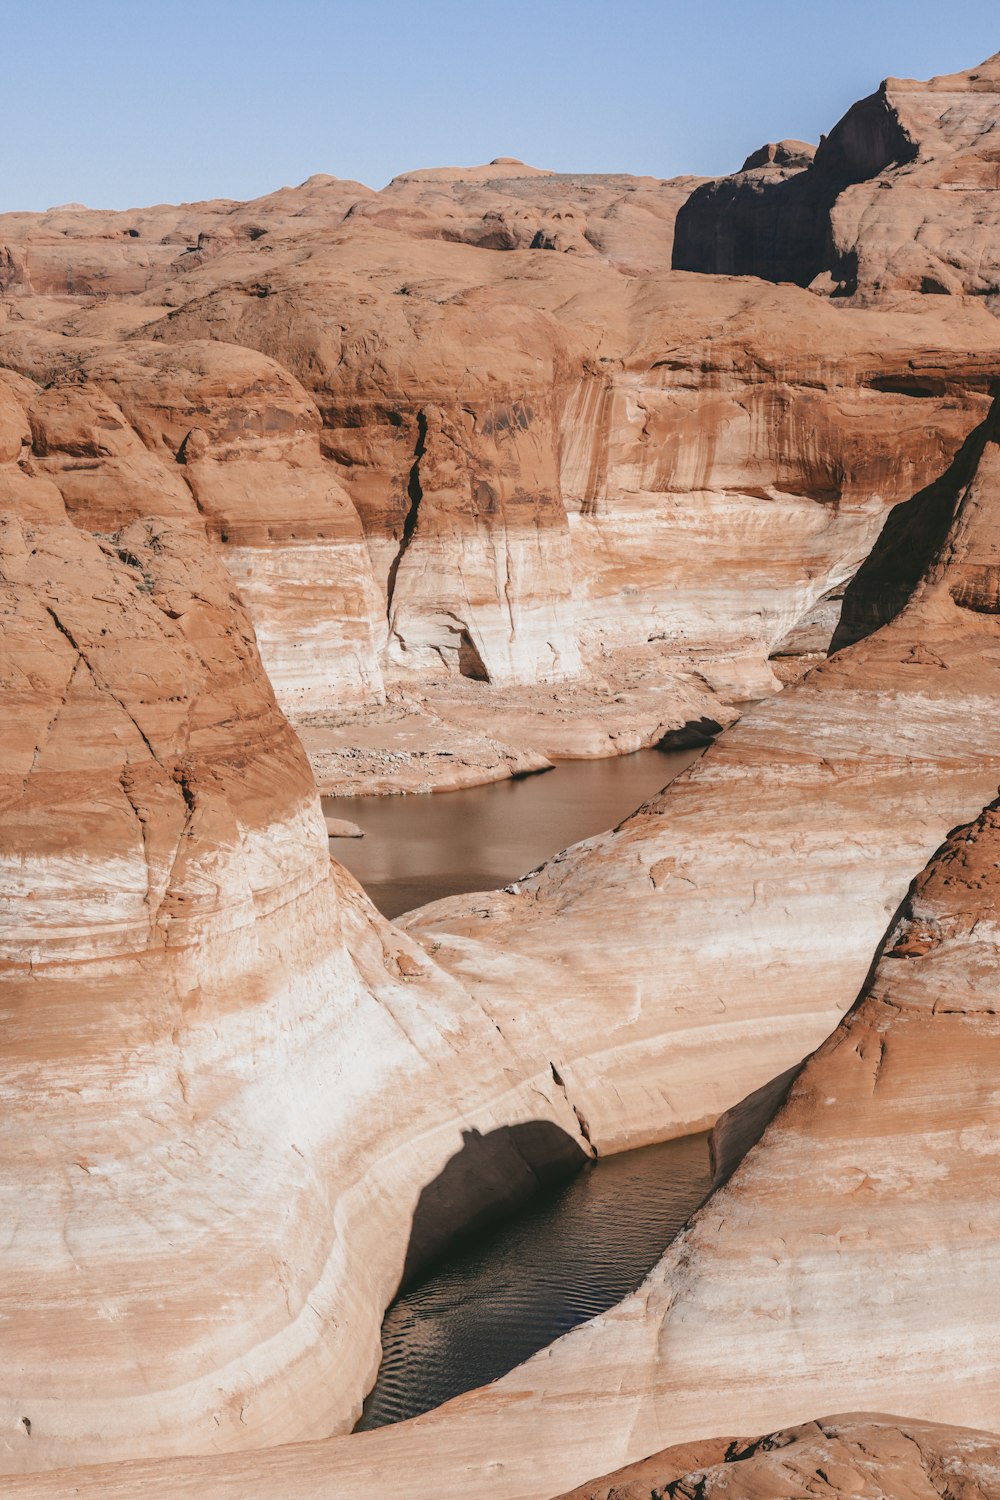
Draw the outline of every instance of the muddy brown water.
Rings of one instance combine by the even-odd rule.
[[[435,1269],[391,1303],[382,1326],[383,1357],[376,1385],[366,1403],[359,1430],[375,1428],[428,1411],[454,1396],[496,1379],[573,1327],[614,1305],[640,1284],[710,1188],[707,1136],[702,1135],[628,1152],[588,1165],[569,1184],[546,1190],[508,1223],[463,1241]],[[700,750],[664,751],[653,749],[607,760],[561,762],[549,773],[454,792],[379,798],[323,798],[324,812],[360,825],[363,840],[331,839],[331,852],[356,875],[376,905],[390,918],[442,897],[508,885],[570,844],[613,827],[697,760]]]
[[[384,797],[323,797],[324,813],[356,823],[366,835],[363,839],[331,839],[333,856],[356,876],[379,909],[390,918],[435,900],[465,892],[494,889],[513,882],[571,844],[613,827],[699,758],[700,749],[666,751],[651,749],[609,759],[559,762],[551,772],[450,792]]]

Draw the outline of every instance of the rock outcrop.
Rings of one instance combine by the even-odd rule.
[[[994,1192],[997,807],[952,838],[921,881],[869,983],[867,967],[911,880],[952,826],[975,816],[1000,783],[1000,439],[988,200],[995,63],[973,77],[885,87],[816,150],[785,141],[750,158],[731,198],[750,202],[757,254],[801,264],[847,224],[827,266],[858,305],[835,308],[799,288],[664,268],[678,185],[538,173],[517,162],[405,175],[379,195],[324,177],[250,205],[196,205],[116,217],[68,209],[1,223],[0,478],[4,723],[0,738],[3,1191],[1,1469],[66,1472],[0,1480],[0,1494],[317,1495],[467,1495],[532,1500],[706,1431],[770,1429],[862,1403],[930,1419],[998,1424],[1000,1372],[982,1302],[1000,1297]],[[634,1296],[494,1385],[397,1429],[343,1438],[375,1369],[379,1317],[412,1253],[407,1229],[428,1189],[434,1205],[419,1254],[585,1156],[697,1129],[796,1064],[833,1029],[764,1133]],[[443,741],[457,723],[497,775],[536,765],[575,734],[596,754],[728,724],[736,701],[777,687],[769,658],[821,649],[831,633],[841,651],[781,696],[753,710],[660,798],[505,890],[437,904],[392,929],[330,858],[313,776],[281,702],[335,782],[347,722],[405,736],[409,717]],[[917,297],[912,244],[955,269],[957,297]],[[907,203],[930,225],[947,189],[976,267],[937,229],[910,233]],[[725,1171],[760,1129],[772,1095],[726,1120]],[[904,226],[892,243],[864,210],[877,188]]]
[[[533,1124],[529,1140],[466,1186],[439,1227],[457,1229],[490,1198],[510,1201],[553,1165],[579,1162],[588,1149],[569,1105],[544,1063],[529,1076],[490,1021],[411,942],[380,919],[351,878],[330,861],[323,818],[305,755],[274,701],[246,614],[202,527],[182,516],[149,516],[96,536],[69,521],[58,486],[81,416],[19,378],[4,377],[0,481],[6,499],[0,546],[3,724],[0,740],[0,971],[3,1176],[1,1467],[11,1472],[140,1455],[266,1446],[350,1427],[377,1362],[380,1315],[397,1283],[417,1194],[472,1134]],[[114,411],[101,399],[88,409],[89,432],[104,431],[124,464],[142,465]],[[35,421],[51,440],[54,478],[19,469]]]
[[[834,1467],[817,1477],[833,1493],[864,1493],[882,1472],[928,1476],[937,1461],[966,1465],[967,1494],[986,1478],[983,1434],[933,1432],[926,1423],[998,1425],[1000,1371],[990,1310],[1000,1295],[995,1158],[1000,1122],[995,1084],[999,1039],[996,953],[1000,930],[1000,804],[994,803],[973,823],[956,831],[931,862],[890,931],[859,1001],[805,1066],[761,1140],[693,1218],[640,1289],[611,1311],[578,1328],[501,1380],[398,1427],[268,1453],[105,1468],[0,1484],[1,1495],[131,1494],[228,1500],[251,1488],[261,1500],[339,1492],[364,1500],[403,1486],[413,1496],[467,1496],[470,1486],[499,1500],[539,1500],[586,1481],[673,1444],[685,1444],[672,1479],[705,1470],[704,1487],[675,1492],[771,1494],[775,1447],[793,1447],[777,1495],[798,1494],[820,1456]],[[703,1443],[705,1429],[732,1431],[739,1419],[743,1430],[771,1432],[796,1423],[813,1425],[727,1454],[728,1443]],[[852,1403],[911,1411],[913,1418],[854,1418],[815,1423],[808,1413]],[[643,1494],[627,1486],[648,1478],[649,1466],[622,1476],[614,1495]]]
[[[997,1434],[864,1413],[822,1419],[754,1439],[732,1438],[676,1446],[607,1477],[583,1485],[560,1500],[709,1500],[718,1495],[730,1500],[804,1500],[808,1497],[858,1496],[862,1500],[903,1500],[939,1500],[942,1495],[962,1494],[963,1500],[994,1500],[1000,1492],[1000,1439]]]
[[[695,1443],[706,1430],[770,1432],[824,1410],[886,1406],[923,1422],[972,1425],[995,1431],[1000,1411],[1000,1374],[992,1313],[1000,1293],[995,1159],[1000,1127],[996,1075],[1000,1036],[996,953],[1000,931],[1000,806],[996,803],[951,835],[915,885],[856,1006],[805,1066],[759,1143],[681,1233],[642,1288],[609,1313],[581,1327],[503,1379],[406,1425],[333,1445],[301,1466],[324,1463],[327,1480],[359,1497],[374,1495],[405,1472],[410,1494],[461,1495],[474,1485],[497,1497],[544,1497],[576,1482],[583,1469],[608,1472],[671,1443]]]
[[[602,652],[654,646],[657,662],[694,665],[727,690],[753,694],[774,686],[765,658],[803,613],[854,572],[880,530],[887,508],[933,478],[968,433],[992,362],[996,324],[973,310],[943,309],[931,340],[927,325],[818,311],[814,300],[786,288],[761,297],[759,287],[678,277],[624,278],[597,259],[492,253],[358,228],[339,242],[271,256],[261,297],[217,281],[217,266],[186,281],[183,303],[144,332],[173,341],[211,337],[251,346],[276,359],[309,389],[322,416],[324,451],[336,460],[361,518],[388,617],[387,665],[408,679],[458,674],[506,685],[571,678]],[[934,395],[917,406],[908,390],[931,342]],[[362,281],[355,268],[362,253],[369,273]]]
[[[442,749],[457,685],[478,683],[479,776],[501,775],[528,756],[615,753],[707,716],[726,723],[734,701],[773,691],[803,653],[822,649],[836,621],[836,600],[879,534],[888,510],[944,470],[980,416],[995,345],[995,322],[982,308],[941,305],[915,316],[828,312],[797,290],[674,275],[667,268],[673,211],[693,183],[560,175],[501,160],[484,168],[407,173],[378,194],[326,177],[245,205],[220,202],[110,216],[73,209],[0,218],[8,270],[0,360],[46,385],[36,418],[36,464],[97,527],[169,507],[203,517],[251,611],[266,667],[293,723],[310,727],[310,755],[330,791],[355,784],[338,747],[360,722],[391,753],[401,706],[414,716],[429,761]],[[797,170],[806,148],[787,141],[763,152],[763,175]],[[574,741],[557,696],[567,684],[587,729]],[[441,784],[418,770],[401,772],[392,788]]]
[[[936,515],[923,577],[903,609],[877,633],[842,651],[779,697],[754,709],[660,796],[611,833],[581,843],[507,891],[455,898],[415,913],[403,923],[447,969],[460,976],[509,1037],[525,1048],[547,1048],[600,1150],[614,1149],[701,1128],[732,1102],[792,1065],[826,1036],[863,981],[870,955],[912,878],[949,828],[974,814],[1000,783],[1000,633],[992,595],[1000,480],[997,405],[931,499]],[[604,938],[611,921],[617,936],[612,946]]]
[[[673,260],[674,268],[796,282],[828,295],[851,298],[860,303],[890,303],[904,293],[973,295],[1000,312],[1000,209],[995,202],[1000,181],[1000,153],[996,144],[1000,99],[1000,53],[975,68],[925,82],[889,77],[872,96],[854,105],[813,153],[791,149],[801,143],[783,143],[750,155],[738,174],[700,185],[678,212]]]
[[[29,407],[34,449],[26,466],[55,482],[75,523],[94,531],[109,531],[149,513],[172,514],[206,526],[254,618],[264,663],[283,707],[296,720],[332,704],[377,703],[385,698],[378,656],[385,634],[359,518],[332,465],[320,455],[318,412],[306,392],[275,362],[250,350],[208,341],[176,348],[135,340],[121,346],[35,333],[8,335],[1,357],[45,383]]]

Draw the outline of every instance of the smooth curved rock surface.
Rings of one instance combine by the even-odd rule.
[[[410,1213],[428,1179],[462,1148],[463,1133],[542,1123],[541,1146],[476,1182],[452,1205],[457,1230],[480,1195],[516,1198],[565,1146],[576,1157],[587,1150],[571,1109],[544,1062],[526,1073],[495,1027],[410,941],[379,918],[353,880],[332,861],[309,766],[267,683],[248,618],[201,528],[173,517],[149,517],[97,538],[68,522],[55,484],[21,474],[24,518],[7,512],[0,541],[5,712],[0,743],[0,957],[3,1249],[0,1467],[9,1472],[146,1454],[267,1446],[350,1427],[378,1360],[378,1324],[403,1266]],[[8,460],[26,445],[32,388],[15,381],[5,403]]]
[[[1000,782],[997,498],[996,327],[982,297],[893,300],[890,311],[828,306],[802,289],[665,272],[654,246],[673,212],[665,186],[560,179],[504,163],[409,175],[378,196],[322,178],[260,204],[149,210],[142,226],[70,209],[4,226],[0,393],[6,717],[3,730],[5,1220],[3,1450],[7,1471],[161,1455],[162,1464],[0,1481],[0,1493],[288,1494],[369,1493],[544,1495],[683,1436],[744,1422],[760,1430],[863,1399],[938,1416],[993,1420],[997,1373],[958,1260],[992,1289],[996,1228],[988,1181],[991,1012],[936,1004],[990,965],[987,897],[970,932],[906,927],[894,959],[931,976],[889,1042],[914,1067],[886,1076],[881,981],[801,1076],[777,1122],[639,1295],[494,1387],[395,1432],[318,1442],[348,1425],[376,1365],[378,1318],[397,1281],[416,1199],[465,1141],[541,1124],[573,1149],[616,1149],[700,1127],[814,1046],[840,1018],[910,878],[951,825],[974,815]],[[843,589],[846,649],[778,700],[755,710],[664,797],[511,888],[417,913],[405,934],[386,925],[330,857],[309,766],[271,691],[308,730],[350,709],[392,715],[415,683],[418,714],[452,693],[452,721],[474,726],[507,770],[571,733],[587,702],[558,696],[594,675],[602,702],[587,744],[619,749],[608,699],[617,678],[626,739],[728,721],[728,702],[776,686],[768,660]],[[525,1169],[467,1174],[453,1227],[551,1166],[548,1147]],[[879,155],[896,117],[866,105],[827,151]],[[805,1138],[834,1185],[805,1208],[790,1190]],[[550,723],[511,747],[494,729],[535,707],[546,694]],[[818,171],[786,144],[749,169],[774,178]],[[939,1310],[932,1361],[921,1365],[914,1308]],[[931,1112],[932,1144],[912,1126],[929,1067]],[[782,1213],[799,1236],[786,1260],[774,1244]],[[875,1275],[898,1253],[898,1294]],[[981,1119],[948,1072],[956,1058]],[[748,1294],[754,1325],[733,1350]],[[967,889],[992,889],[989,859]],[[564,1426],[587,1427],[568,1458]],[[900,541],[921,566],[898,567]],[[882,1351],[859,1372],[858,1347]]]
[[[749,1493],[769,1496],[776,1445],[798,1447],[779,1495],[796,1494],[807,1481],[821,1440],[843,1480],[816,1475],[834,1493],[859,1493],[883,1463],[892,1472],[908,1432],[905,1463],[926,1477],[940,1454],[969,1461],[968,1484],[981,1477],[982,1435],[930,1433],[924,1424],[972,1423],[992,1431],[1000,1413],[1000,1370],[991,1311],[1000,1296],[995,1158],[1000,1122],[996,1076],[1000,1035],[996,955],[1000,929],[1000,809],[995,802],[973,823],[954,832],[917,882],[855,1007],[805,1066],[763,1138],[693,1218],[640,1289],[611,1311],[580,1327],[500,1381],[395,1428],[269,1453],[38,1476],[33,1489],[0,1481],[0,1494],[50,1496],[70,1482],[78,1494],[232,1497],[250,1482],[261,1500],[293,1492],[307,1500],[336,1491],[364,1500],[401,1486],[412,1496],[467,1496],[471,1486],[500,1500],[541,1500],[585,1479],[638,1461],[669,1444],[685,1444],[679,1471],[706,1470],[704,1494],[759,1482]],[[914,1419],[841,1419],[776,1438],[731,1459],[748,1465],[727,1475],[725,1446],[702,1443],[704,1428],[767,1431],[812,1422],[810,1410],[874,1404],[875,1397]],[[615,1495],[638,1495],[626,1473]],[[874,1431],[852,1433],[856,1420],[874,1424]]]
[[[338,1076],[337,1111],[309,1109],[310,1093],[293,1073],[304,1128],[342,1119],[341,1145],[357,1168],[359,1118],[371,1129],[375,1161],[360,1189],[365,1227],[383,1202],[373,1261],[324,1283],[335,1326],[338,1293],[384,1306],[407,1193],[432,1140],[448,1139],[440,1096],[424,1114],[411,1072],[419,1058],[494,1125],[535,1114],[611,1149],[710,1117],[802,1054],[849,1000],[918,859],[932,852],[948,822],[996,790],[1000,647],[993,581],[997,551],[998,404],[940,496],[951,522],[911,599],[896,618],[744,721],[656,801],[613,832],[555,859],[521,889],[432,907],[409,921],[425,952],[380,925],[359,897],[341,928],[353,1008],[359,979],[380,1018],[383,989],[356,967],[391,939],[402,982],[428,983],[400,1050],[378,1046],[378,1076],[350,1095],[342,1022],[325,1058],[314,1027],[308,1061]],[[534,1500],[673,1443],[735,1424],[762,1431],[852,1404],[887,1404],[926,1420],[998,1425],[1000,1378],[992,1322],[981,1310],[1000,1297],[997,1202],[994,1190],[997,894],[1000,816],[994,807],[952,837],[918,885],[862,998],[802,1071],[766,1134],[676,1241],[639,1292],[493,1385],[395,1429],[251,1453],[74,1472],[77,1492],[210,1496],[348,1493],[363,1500],[403,1483],[411,1495],[465,1495],[471,1483],[502,1500]],[[240,1408],[261,1422],[252,1438],[278,1443],[321,1415],[288,1405],[297,1377],[234,1392],[229,1427],[203,1440],[172,1422],[157,1446],[240,1446]],[[23,1465],[94,1456],[72,1405],[35,1403],[59,1434]],[[83,1178],[75,1193],[99,1191],[101,1155],[73,1137]],[[150,1431],[121,1433],[114,1405],[108,1422],[118,1451],[150,1442]],[[289,1129],[284,1089],[280,1128],[266,1113],[268,1163]],[[337,930],[331,910],[294,931],[306,942]],[[343,1253],[373,1246],[348,1209]],[[169,1086],[186,1112],[199,1075],[181,1085],[174,1060]],[[371,1104],[402,1110],[397,1135]],[[87,1250],[86,1217],[70,1244],[75,1260]],[[365,1055],[370,1055],[372,1009],[361,1007]],[[43,1496],[62,1482],[35,1476],[30,1492]],[[10,1428],[20,1420],[25,1413],[20,1395],[7,1404]],[[88,1112],[79,1110],[62,1127],[86,1133]],[[219,1185],[239,1184],[240,1150]],[[306,1363],[306,1389],[317,1398],[316,1367]],[[258,1220],[275,1202],[249,1195]],[[447,994],[437,964],[461,980]],[[215,1337],[236,1337],[230,1311]],[[25,1245],[36,1286],[38,1246]],[[206,1247],[224,1253],[225,1225]],[[272,1303],[257,1296],[255,1329]]]
[[[837,654],[780,697],[751,711],[665,792],[615,830],[576,846],[509,890],[444,901],[411,915],[403,924],[441,964],[461,978],[517,1046],[548,1048],[599,1149],[615,1149],[704,1127],[731,1103],[794,1064],[826,1036],[863,981],[870,955],[912,878],[949,828],[974,814],[1000,783],[1000,630],[992,602],[1000,492],[997,406],[934,501],[938,509],[938,545],[906,607],[878,633]]]

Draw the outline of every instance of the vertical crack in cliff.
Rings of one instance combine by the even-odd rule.
[[[54,712],[37,740],[33,753],[31,763],[22,781],[22,792],[26,789],[29,779],[38,766],[44,750],[66,705],[69,694],[83,658],[78,657],[71,669]]]
[[[119,785],[139,825],[142,841],[143,855],[146,872],[146,891],[144,902],[148,908],[152,909],[153,887],[153,876],[147,822],[134,788],[128,765],[122,767],[119,776]]]
[[[423,498],[423,492],[420,475],[420,465],[426,450],[428,423],[426,413],[422,410],[417,413],[418,434],[407,484],[408,510],[404,520],[402,534],[397,552],[390,566],[387,577],[387,593],[386,610],[388,619],[391,612],[399,566],[412,540],[417,524],[420,504]]]
[[[50,605],[45,603],[44,607],[58,630],[70,644],[90,673],[95,684],[108,694],[131,722],[153,760],[160,764],[159,758],[149,738],[127,706],[103,677],[98,674],[86,653]]]
[[[184,821],[179,833],[168,873],[162,887],[162,893],[150,920],[150,933],[159,932],[165,946],[167,942],[167,927],[162,926],[164,909],[173,890],[174,880],[185,849],[186,842],[192,835],[197,806],[197,798],[186,767],[179,765],[174,768],[173,779],[181,793],[185,806]]]
[[[508,615],[510,630],[509,642],[514,643],[516,631],[511,591],[513,586],[510,533],[505,513],[502,518],[505,570],[505,579],[503,587],[503,592]]]
[[[172,778],[180,793],[185,806],[185,817],[169,872],[156,908],[152,910],[154,873],[151,864],[147,822],[134,795],[127,764],[121,771],[119,785],[141,827],[147,883],[146,904],[151,908],[150,935],[158,929],[165,904],[170,894],[173,880],[187,838],[190,834],[196,810],[196,795],[187,770],[184,766],[174,766]],[[107,694],[132,724],[154,763],[164,771],[168,771],[141,725],[104,676],[98,673],[86,652],[53,608],[47,602],[44,607],[56,628],[77,654],[76,668],[83,663],[96,687]]]
[[[600,1155],[591,1138],[588,1121],[576,1104],[571,1100],[564,1080],[554,1063],[550,1061],[549,1066],[553,1080],[562,1093],[567,1103],[572,1109],[578,1125],[581,1135],[586,1142],[590,1152],[595,1159]]]

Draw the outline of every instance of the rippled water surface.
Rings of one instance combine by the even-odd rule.
[[[386,797],[323,798],[324,812],[357,823],[365,832],[363,840],[331,839],[334,856],[355,874],[379,909],[389,918],[439,898],[464,892],[492,889],[512,882],[570,844],[614,826],[696,760],[701,750],[663,751],[652,749],[603,760],[561,762],[550,772],[458,791]]]
[[[509,1225],[466,1243],[436,1272],[398,1298],[388,1310],[382,1329],[383,1359],[378,1381],[366,1404],[359,1430],[378,1427],[422,1413],[462,1392],[494,1380],[579,1323],[614,1305],[638,1286],[709,1189],[708,1136],[702,1135],[618,1155],[586,1168],[575,1179]]]

